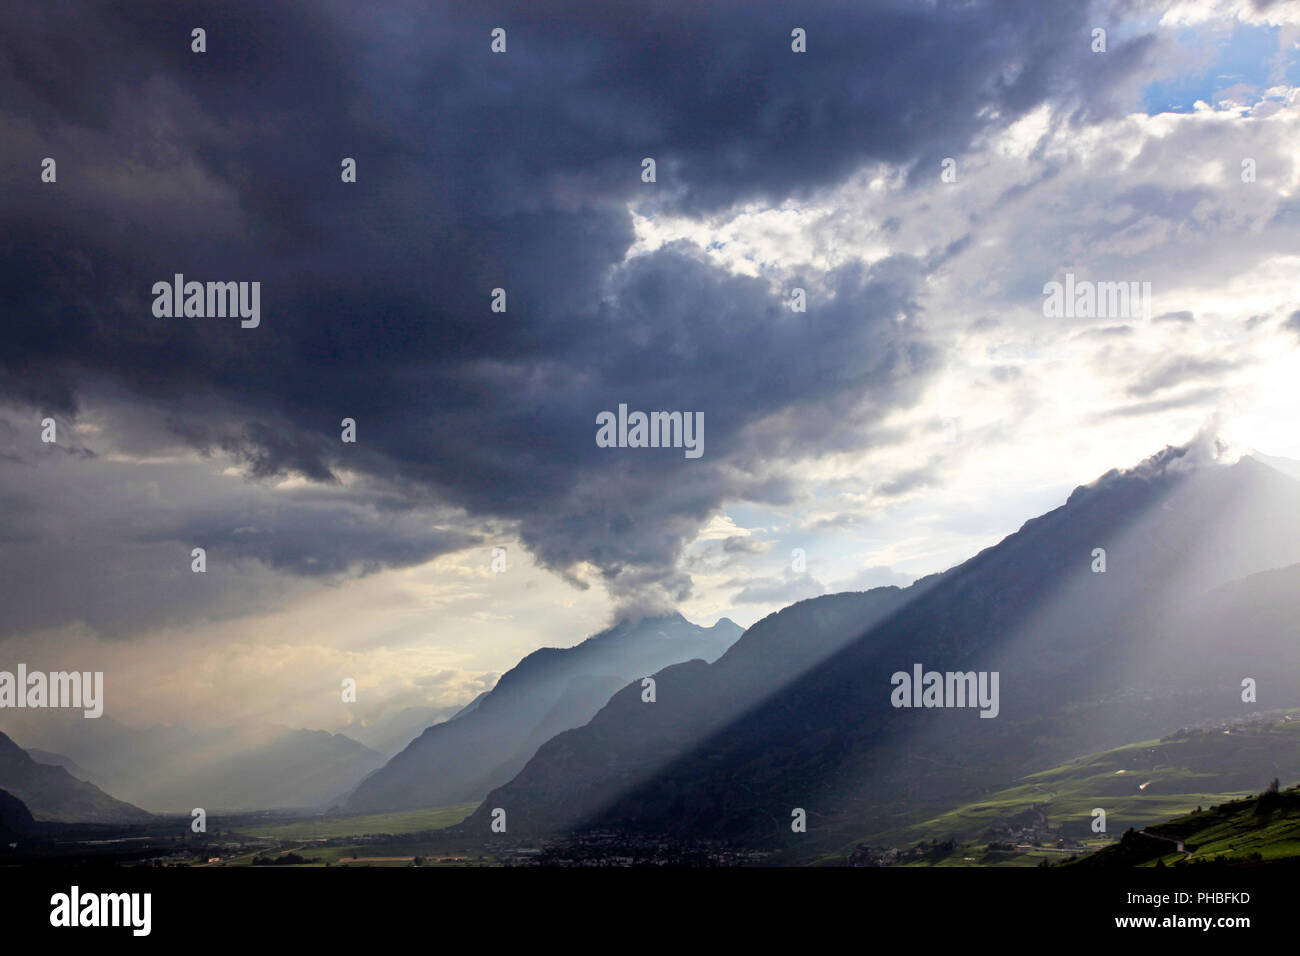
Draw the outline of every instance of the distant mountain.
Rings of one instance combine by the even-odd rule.
[[[490,689],[482,692],[477,695],[466,705],[454,714],[453,717],[459,717],[469,713],[474,710],[490,692]]]
[[[430,727],[380,770],[365,780],[345,804],[349,812],[375,812],[445,805],[477,799],[493,787],[510,780],[528,760],[536,746],[555,732],[584,724],[608,699],[611,691],[678,661],[715,659],[740,636],[741,628],[725,618],[710,628],[698,627],[678,614],[623,622],[568,649],[544,648],[534,652],[501,677],[496,686],[450,720]]]
[[[37,762],[5,734],[0,733],[0,788],[23,803],[37,820],[88,823],[137,823],[150,821],[152,815],[132,805],[111,797],[95,785],[74,778],[64,768]]]
[[[192,771],[195,766],[233,753],[250,745],[243,735],[235,728],[197,729],[155,726],[138,727],[125,725],[107,715],[90,720],[66,711],[48,711],[39,723],[9,730],[32,751],[54,754],[75,764],[97,785],[134,803],[155,810],[164,808],[148,804],[150,794],[165,778],[175,780]]]
[[[385,756],[344,735],[320,731],[298,730],[279,734],[265,744],[245,750],[191,772],[180,779],[169,779],[164,775],[148,792],[148,805],[186,811],[194,807],[229,811],[277,808],[303,808],[333,805],[345,797],[366,775],[384,765]]]
[[[1250,457],[1261,463],[1295,479],[1300,479],[1300,461],[1292,459],[1266,455],[1257,451],[1251,451]]]
[[[623,689],[586,725],[548,740],[513,780],[494,791],[461,829],[486,833],[492,808],[506,809],[511,833],[554,833],[586,828],[808,846],[886,830],[1074,757],[1209,719],[1300,701],[1300,650],[1292,629],[1300,614],[1300,567],[1271,577],[1269,570],[1300,563],[1300,483],[1248,457],[1235,464],[1216,464],[1202,447],[1167,448],[1133,469],[1109,472],[1054,510],[956,568],[900,589],[823,597],[797,604],[754,625],[718,662],[681,664],[657,673],[657,703],[643,703],[635,686]],[[893,675],[917,664],[926,671],[998,673],[1000,702],[997,717],[983,720],[974,707],[893,707]],[[1242,704],[1244,678],[1258,680],[1259,704]],[[794,809],[807,813],[808,834],[791,832]]]
[[[93,776],[74,761],[65,756],[36,748],[27,748],[27,754],[39,763],[63,767],[71,775],[79,780],[94,783]]]
[[[556,702],[542,717],[521,745],[489,775],[489,779],[508,780],[516,774],[543,743],[559,733],[585,723],[618,691],[628,683],[622,678],[582,675],[571,679]]]
[[[369,773],[383,765],[385,756],[343,735],[265,725],[241,725],[218,727],[129,727],[104,717],[95,720],[61,721],[54,715],[42,724],[41,750],[55,752],[105,788],[155,812],[187,812],[196,806],[211,810],[241,810],[323,806],[340,801]]]
[[[459,712],[454,708],[441,708],[412,706],[404,708],[376,720],[368,721],[364,726],[354,723],[341,731],[353,739],[382,754],[387,759],[399,752],[428,727],[445,719],[455,716]]]

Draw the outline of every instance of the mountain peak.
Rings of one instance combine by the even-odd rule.
[[[431,726],[360,786],[348,801],[348,809],[360,812],[398,810],[478,799],[495,787],[507,782],[524,766],[540,744],[559,733],[586,724],[620,688],[671,665],[690,660],[717,660],[741,634],[740,627],[725,619],[708,628],[690,622],[678,611],[666,613],[629,614],[599,633],[567,648],[540,648],[527,655],[473,706],[462,711],[452,720]]]
[[[590,722],[540,746],[515,778],[492,792],[462,826],[469,832],[485,832],[492,807],[510,807],[511,832],[569,836],[586,831],[746,841],[769,847],[785,837],[780,814],[816,793],[828,845],[844,840],[844,819],[882,834],[923,803],[945,812],[958,800],[989,793],[993,778],[1013,779],[1073,757],[1165,733],[1193,714],[1241,714],[1239,675],[1262,673],[1295,699],[1294,575],[1251,576],[1300,565],[1300,486],[1281,473],[1237,454],[1230,444],[1212,435],[1160,451],[1131,468],[1112,471],[1072,494],[1070,504],[1029,519],[1019,531],[946,572],[920,580],[909,588],[822,596],[794,604],[757,622],[717,662],[689,661],[656,673],[658,699],[673,701],[670,721],[642,703],[636,683],[617,693]],[[923,721],[899,706],[886,689],[891,674],[923,661],[959,673],[998,675],[1004,689],[1000,722],[946,709]],[[1213,589],[1243,579],[1247,583],[1221,599]]]
[[[1075,488],[1066,503],[1071,503],[1098,490],[1133,481],[1156,481],[1173,477],[1187,475],[1206,467],[1235,465],[1246,455],[1244,449],[1216,435],[1206,433],[1197,436],[1183,445],[1169,445],[1131,467],[1111,469],[1093,481]]]
[[[27,752],[8,736],[4,733],[0,731],[0,755],[12,759],[21,755],[22,759],[28,757]]]
[[[630,611],[619,615],[613,623],[604,633],[633,628],[649,624],[662,623],[666,624],[689,623],[680,612],[675,610],[669,611]]]

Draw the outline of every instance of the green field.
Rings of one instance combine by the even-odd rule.
[[[1112,833],[1164,820],[1174,815],[1258,792],[1279,769],[1288,783],[1300,780],[1300,721],[1278,716],[1227,733],[1217,730],[1185,737],[1145,741],[1071,761],[1059,767],[1023,778],[1018,785],[909,828],[913,839],[976,836],[998,821],[1015,820],[1040,811],[1050,823],[1080,838],[1089,835],[1092,809],[1101,806],[1107,813],[1107,830]]]
[[[494,861],[481,857],[448,856],[446,849],[416,842],[384,846],[364,845],[322,846],[318,844],[297,845],[287,843],[275,850],[264,849],[224,859],[219,866],[253,868],[253,860],[257,857],[280,859],[291,852],[312,862],[296,864],[286,868],[361,867],[411,867],[415,858],[419,858],[422,866],[490,866]]]
[[[464,820],[477,806],[477,802],[457,805],[391,813],[341,817],[321,817],[281,824],[259,826],[241,830],[243,834],[254,837],[286,841],[303,840],[334,839],[379,834],[397,835],[445,828]]]

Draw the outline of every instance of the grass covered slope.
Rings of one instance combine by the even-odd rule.
[[[1275,785],[1256,796],[1203,809],[1142,830],[1128,830],[1117,844],[1066,864],[1079,867],[1177,866],[1204,863],[1235,865],[1286,862],[1300,865],[1300,787],[1281,790]]]
[[[905,825],[866,844],[858,844],[828,858],[824,862],[918,863],[946,865],[1029,865],[1111,845],[1128,829],[1139,830],[1205,807],[1249,797],[1263,782],[1275,776],[1287,781],[1300,779],[1300,714],[1274,713],[1200,728],[1181,730],[1163,739],[1144,741],[1070,761],[1056,768],[1024,777],[1017,784],[938,816]],[[1106,833],[1093,832],[1094,809],[1106,812]]]
[[[967,837],[1023,820],[1041,818],[1068,836],[1090,836],[1093,809],[1105,809],[1109,832],[1147,825],[1213,802],[1249,795],[1271,776],[1300,780],[1300,720],[1286,714],[1245,722],[1182,731],[1160,740],[1145,741],[1071,761],[1059,767],[1023,778],[1017,785],[927,821],[912,829],[914,838]]]

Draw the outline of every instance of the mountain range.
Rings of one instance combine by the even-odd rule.
[[[222,811],[280,808],[314,808],[339,802],[369,773],[383,765],[386,756],[342,734],[269,726],[169,727],[130,727],[105,716],[91,721],[52,711],[41,725],[40,746],[28,749],[32,756],[67,769],[73,777],[91,781],[113,794],[155,812],[189,813],[193,807]],[[40,803],[28,803],[38,815]]]
[[[1300,613],[1300,484],[1288,462],[1251,454],[1229,462],[1216,442],[1165,449],[1133,468],[1112,470],[964,563],[906,586],[827,595],[790,605],[743,630],[726,618],[705,629],[675,613],[624,620],[570,648],[541,648],[445,721],[446,712],[416,706],[358,728],[379,750],[342,734],[264,726],[129,728],[106,717],[89,721],[52,713],[28,753],[0,733],[0,789],[40,821],[142,823],[158,812],[332,807],[346,814],[384,813],[483,801],[451,836],[488,835],[495,810],[505,810],[510,835],[553,837],[589,831],[776,847],[805,858],[935,819],[1066,762],[1215,720],[1233,720],[1300,704],[1300,647],[1292,632]],[[899,678],[927,672],[997,678],[992,708],[939,697],[936,707],[897,692]],[[642,687],[653,676],[653,699]]]
[[[62,767],[38,762],[4,734],[0,732],[0,790],[22,803],[36,820],[116,824],[143,823],[152,819],[151,813],[112,797],[93,784],[75,778]],[[22,813],[11,807],[5,812],[16,813],[22,818]]]
[[[809,847],[886,829],[918,814],[931,813],[1072,757],[1160,734],[1201,720],[1293,704],[1300,698],[1300,652],[1291,629],[1300,609],[1300,483],[1249,455],[1230,465],[1213,460],[1217,447],[1168,448],[1132,469],[1112,471],[1072,493],[1066,503],[953,569],[898,588],[821,597],[794,605],[758,622],[717,661],[680,663],[657,673],[657,702],[644,703],[636,686],[621,689],[586,725],[560,734],[541,746],[515,778],[492,792],[461,830],[488,833],[493,809],[505,809],[511,833],[557,834],[592,829]],[[933,671],[998,673],[1001,699],[997,718],[983,720],[973,708],[898,708],[892,704],[892,676],[918,665]],[[800,809],[807,815],[807,834],[796,833],[790,822]],[[1245,681],[1254,681],[1258,700],[1244,701]]]
[[[350,724],[340,732],[379,753],[387,759],[399,752],[428,727],[443,720],[456,716],[463,708],[437,708],[430,706],[408,706],[374,719]]]
[[[722,654],[742,633],[740,626],[724,618],[708,629],[691,623],[679,614],[625,620],[571,648],[543,648],[532,653],[500,678],[496,686],[448,721],[433,725],[357,788],[344,805],[347,812],[366,813],[453,804],[481,798],[492,788],[508,781],[524,766],[539,746],[558,733],[585,724],[620,688],[669,664],[689,660],[712,661]]]

